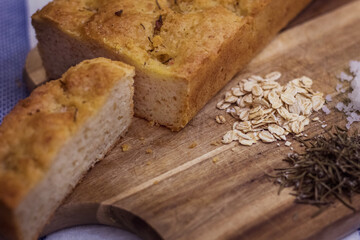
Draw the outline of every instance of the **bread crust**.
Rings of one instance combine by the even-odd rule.
[[[135,82],[135,109],[141,109],[137,88],[136,83],[140,77],[156,75],[160,79],[182,83],[186,82],[187,88],[175,114],[173,122],[168,122],[164,116],[156,118],[151,110],[136,110],[135,114],[146,119],[155,121],[176,131],[181,130],[206,103],[213,96],[266,45],[279,30],[283,27],[312,0],[289,1],[285,0],[196,0],[192,1],[178,0],[176,4],[172,1],[158,0],[158,6],[154,0],[124,0],[86,1],[82,0],[72,1],[56,0],[34,15],[33,22],[38,35],[40,53],[45,62],[52,63],[51,57],[47,50],[46,41],[42,36],[47,26],[63,33],[65,38],[69,38],[75,41],[74,45],[79,45],[83,46],[84,57],[101,56],[123,61],[136,67],[137,75]],[[49,76],[54,77],[58,68],[54,70],[44,64]],[[62,69],[72,65],[71,61],[65,60]],[[158,92],[153,94],[160,95],[164,93]]]
[[[20,203],[31,190],[44,176],[52,163],[55,156],[59,150],[84,123],[90,117],[97,113],[104,103],[114,84],[124,76],[134,76],[134,69],[128,65],[102,58],[82,62],[65,73],[62,78],[47,83],[35,89],[29,97],[19,102],[14,108],[4,119],[0,129],[0,232],[9,239],[22,239],[15,217],[15,212]]]

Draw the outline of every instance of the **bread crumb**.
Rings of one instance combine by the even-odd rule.
[[[191,149],[195,148],[198,144],[196,144],[198,143],[194,141],[189,147]]]
[[[289,147],[289,145],[290,147],[292,143],[288,141],[286,141],[285,144],[285,146]]]
[[[155,185],[156,185],[160,182],[157,180],[156,180],[152,183]]]
[[[155,122],[152,120],[147,123],[151,126],[151,127],[155,125]]]
[[[142,141],[146,139],[144,137],[140,137],[140,138],[138,139]]]
[[[214,157],[212,160],[213,163],[215,163],[220,159],[218,157]]]
[[[226,121],[225,117],[221,115],[217,115],[215,119],[217,123],[222,124],[224,124]]]
[[[150,161],[149,161],[145,164],[149,166],[151,163]]]
[[[151,150],[150,148],[146,150],[146,154],[150,154],[153,153],[152,148]]]
[[[130,148],[131,147],[127,144],[123,144],[121,147],[123,152],[125,152],[129,150]]]

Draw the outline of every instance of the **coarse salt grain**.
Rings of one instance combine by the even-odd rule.
[[[325,99],[327,102],[331,102],[332,100],[332,96],[331,95],[327,95],[325,98]]]
[[[349,64],[349,69],[350,71],[354,76],[351,81],[351,86],[352,90],[348,95],[349,98],[351,102],[349,104],[345,105],[344,103],[340,102],[336,105],[336,109],[340,110],[338,111],[343,111],[347,116],[347,122],[346,127],[349,129],[352,123],[360,121],[360,115],[355,111],[360,111],[360,61],[350,61]],[[345,73],[341,73],[339,77],[341,81],[348,79],[352,76],[346,76],[346,74]],[[336,88],[337,92],[342,86],[341,85],[338,89],[339,83]]]
[[[340,91],[343,86],[343,84],[337,84],[336,87],[336,91],[339,92],[340,92]]]
[[[353,80],[353,77],[349,75],[344,72],[341,72],[338,77],[340,81],[343,81],[341,82],[345,81],[349,81]]]
[[[350,61],[349,64],[350,72],[355,75],[358,76],[360,73],[360,61]]]
[[[340,103],[337,103],[336,107],[335,105],[336,109],[338,109],[339,111],[343,111],[343,110],[345,106],[343,102],[338,102]]]
[[[327,115],[331,113],[331,112],[328,107],[324,105],[322,108],[322,111]]]

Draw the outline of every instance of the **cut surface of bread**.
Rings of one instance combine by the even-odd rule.
[[[20,101],[4,120],[0,128],[0,232],[7,239],[36,239],[54,211],[91,166],[103,157],[112,146],[126,131],[132,121],[133,113],[133,85],[134,69],[128,65],[102,58],[85,61],[74,67],[64,74],[61,79],[52,81],[34,90],[32,94],[27,99]]]
[[[206,103],[213,96],[270,41],[272,37],[312,0],[177,0],[78,0],[74,1],[62,0],[55,0],[36,13],[32,19],[39,42],[39,49],[49,79],[57,78],[69,67],[85,59],[101,56],[126,62],[136,67],[135,90],[135,115],[151,120],[175,130],[182,129]]]

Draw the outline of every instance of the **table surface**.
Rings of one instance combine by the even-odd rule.
[[[31,45],[33,46],[35,42],[29,35],[31,31],[28,29],[29,23],[29,17],[35,9],[44,5],[47,0],[30,0],[26,3],[21,1],[7,0],[3,0],[0,10],[0,32],[3,32],[0,36],[0,50],[1,54],[0,59],[0,121],[10,111],[17,101],[27,96],[28,93],[24,84],[21,79],[22,73],[22,68],[28,51]],[[62,239],[104,239],[105,235],[108,239],[136,239],[136,237],[120,230],[107,227],[92,226],[88,227],[84,227],[67,230],[52,235],[47,238],[51,240]],[[311,11],[307,10],[297,18],[289,24],[287,28],[291,28],[317,16],[319,16],[354,0],[316,0],[310,5]],[[347,240],[360,239],[359,233],[354,233],[347,238]],[[119,238],[119,236],[124,236],[123,238]]]

